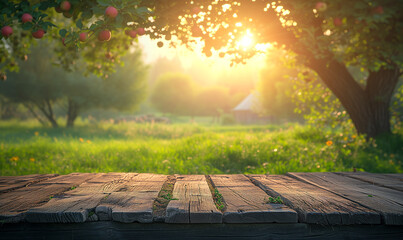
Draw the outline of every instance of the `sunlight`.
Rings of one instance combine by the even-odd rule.
[[[251,48],[254,42],[253,36],[248,28],[246,35],[243,36],[238,42],[237,47],[240,48],[240,47],[245,51]]]

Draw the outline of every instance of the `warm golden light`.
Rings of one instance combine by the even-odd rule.
[[[245,47],[243,48],[248,48],[252,45],[253,41],[253,39],[249,36],[247,35],[243,37],[242,38],[239,42],[240,46]]]
[[[243,36],[238,42],[237,46],[238,48],[242,48],[244,50],[250,49],[254,43],[253,36],[248,29],[246,35]]]

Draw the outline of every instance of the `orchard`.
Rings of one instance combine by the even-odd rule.
[[[18,71],[17,59],[24,59],[28,52],[30,44],[45,38],[54,40],[60,65],[67,69],[74,69],[75,60],[82,57],[86,60],[88,71],[104,77],[119,63],[119,57],[125,54],[139,37],[146,36],[157,40],[158,47],[167,46],[161,40],[168,41],[170,46],[185,45],[191,49],[201,45],[205,55],[227,57],[234,63],[243,63],[256,54],[269,51],[270,47],[282,49],[294,57],[296,64],[305,66],[315,72],[340,101],[350,116],[358,133],[373,137],[390,132],[390,119],[389,106],[392,94],[402,73],[403,52],[403,1],[387,0],[359,0],[355,1],[337,0],[328,1],[304,0],[265,1],[261,0],[192,0],[96,0],[80,1],[43,0],[45,1],[0,1],[0,26],[3,39],[0,44],[1,72]],[[366,73],[366,79],[357,79],[348,71],[347,66],[356,66]],[[106,58],[104,53],[112,53],[113,58]]]

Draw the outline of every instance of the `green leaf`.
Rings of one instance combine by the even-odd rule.
[[[136,12],[140,15],[144,15],[150,13],[149,9],[146,7],[140,7],[136,9]]]
[[[98,4],[102,6],[110,6],[111,5],[111,1],[109,0],[97,0]]]
[[[83,25],[81,19],[80,19],[76,22],[76,26],[81,29],[83,28]]]
[[[67,30],[66,29],[62,29],[59,31],[59,35],[62,37],[65,37],[67,33]]]
[[[31,30],[33,27],[33,23],[31,22],[26,22],[28,23],[24,23],[22,26],[22,29],[25,30]]]

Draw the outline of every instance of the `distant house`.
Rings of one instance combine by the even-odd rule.
[[[239,104],[232,110],[234,114],[236,122],[239,123],[244,124],[268,123],[271,119],[270,117],[262,116],[258,113],[262,113],[262,105],[258,97],[253,93],[251,93]]]

